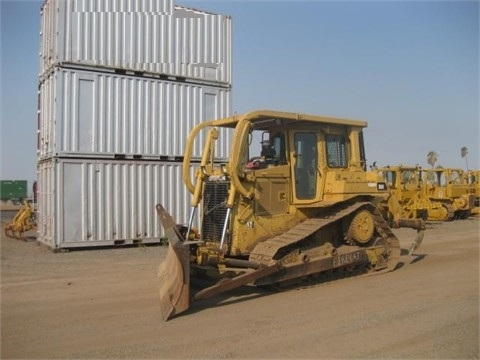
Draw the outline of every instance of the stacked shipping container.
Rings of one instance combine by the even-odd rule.
[[[186,137],[193,126],[204,120],[225,116],[229,110],[231,89],[218,86],[162,80],[80,69],[62,68],[56,69],[40,83],[39,100],[39,120],[38,157],[42,159],[61,156],[113,157],[117,154],[138,155],[142,157],[181,156],[184,150]],[[219,147],[222,157],[227,151],[225,142]],[[197,147],[195,155],[200,156],[200,148]]]
[[[181,163],[186,139],[191,128],[202,121],[230,115],[231,97],[231,17],[175,6],[172,0],[132,1],[48,0],[42,5],[41,18],[38,131],[38,240],[54,248],[63,248],[157,242],[162,234],[155,212],[155,204],[161,202],[171,211],[178,222],[186,222],[190,197],[182,184]],[[230,134],[224,134],[225,141],[217,145],[217,156],[226,157]],[[195,156],[201,156],[201,143],[195,144]]]
[[[39,163],[39,176],[38,181],[42,188],[38,201],[38,211],[41,219],[38,223],[38,229],[42,241],[53,248],[67,248],[106,245],[117,245],[141,243],[158,242],[161,232],[161,226],[157,220],[155,206],[159,201],[167,208],[172,210],[172,216],[176,219],[184,219],[189,210],[189,195],[183,190],[181,174],[182,170],[182,163],[174,162],[146,161],[128,161],[68,158],[55,158]]]
[[[141,1],[129,0],[104,1],[84,0],[47,0],[42,7],[41,15],[40,76],[46,75],[56,66],[89,66],[97,68],[116,69],[139,73],[161,74],[173,77],[179,77],[228,86],[231,84],[231,17],[175,6],[173,0],[145,0]]]

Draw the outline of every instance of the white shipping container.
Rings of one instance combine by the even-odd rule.
[[[191,198],[182,181],[182,164],[170,162],[65,159],[55,158],[38,163],[38,201],[37,208],[38,240],[54,249],[65,248],[120,245],[142,243],[158,243],[164,232],[155,209],[156,203],[161,203],[178,224],[188,223]]]
[[[231,17],[175,6],[173,0],[151,0],[137,1],[129,0],[107,1],[77,0],[46,0],[41,10],[40,53],[40,77],[46,76],[54,66],[71,64],[112,68],[172,75],[183,77],[203,79],[225,84],[232,84],[231,71]]]
[[[163,72],[170,74],[178,74],[185,77],[202,79],[214,81],[231,85],[232,81],[232,26],[230,17],[216,14],[212,14],[201,11],[178,6],[175,6],[174,19],[173,46],[173,62],[169,62],[168,65],[163,66]]]
[[[75,156],[114,157],[118,154],[135,154],[143,157],[174,156],[183,156],[186,140],[191,129],[202,121],[230,116],[231,90],[227,88],[108,73],[97,72],[75,69],[57,68],[39,85],[38,134],[38,160],[59,156]],[[218,157],[227,157],[231,134],[223,130],[222,137],[218,142],[217,153]],[[193,156],[201,156],[203,143],[197,142]]]

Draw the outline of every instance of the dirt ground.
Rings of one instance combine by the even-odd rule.
[[[194,304],[188,312],[167,322],[162,322],[159,309],[156,270],[167,249],[159,246],[75,251],[55,254],[32,239],[27,242],[1,237],[1,358],[6,359],[143,358],[182,358],[224,359],[231,358],[280,359],[333,359],[366,358],[479,359],[479,217],[465,220],[446,223],[430,223],[422,247],[411,257],[402,250],[401,267],[393,272],[376,276],[352,278],[294,288],[281,292],[270,292],[246,286],[222,297]],[[414,236],[414,230],[395,230],[403,249],[407,250]]]

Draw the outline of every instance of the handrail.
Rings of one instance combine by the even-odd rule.
[[[260,112],[250,112],[241,117],[236,127],[235,135],[231,146],[230,155],[230,161],[228,165],[228,170],[234,190],[235,189],[242,195],[248,199],[252,199],[254,194],[253,191],[247,190],[240,180],[240,177],[245,177],[244,166],[242,161],[244,158],[247,146],[246,138],[249,134],[251,126],[251,120],[257,116],[263,114]],[[229,202],[234,200],[230,197],[229,197]],[[227,206],[233,206],[233,204],[228,203]]]

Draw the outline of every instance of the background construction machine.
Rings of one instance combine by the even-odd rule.
[[[32,203],[28,200],[24,200],[24,206],[17,213],[11,223],[6,224],[4,229],[6,236],[19,239],[24,239],[24,233],[37,227],[34,209]]]
[[[394,202],[382,216],[381,206],[389,196],[385,182],[379,178],[377,172],[367,172],[363,136],[366,122],[302,114],[270,111],[258,111],[222,119],[204,122],[193,129],[187,141],[183,166],[184,183],[193,196],[189,223],[184,226],[177,224],[159,203],[157,210],[169,240],[169,250],[166,258],[159,268],[161,310],[165,320],[188,309],[191,301],[204,299],[248,283],[258,285],[281,284],[323,272],[349,274],[379,273],[393,270],[398,263],[401,251],[398,240],[390,228],[405,226],[417,229],[417,235],[410,252],[419,246],[423,237],[424,223],[421,219],[402,219]],[[215,156],[215,141],[226,131],[233,131],[231,150],[228,162],[219,163]],[[196,139],[201,138],[200,133],[206,139],[202,159],[194,180],[190,178],[190,162]],[[190,286],[191,282],[203,284],[195,291]],[[195,227],[199,211],[199,229]]]
[[[379,168],[376,170],[386,183],[392,195],[396,196],[399,202],[401,209],[401,217],[406,218],[421,218],[425,220],[449,221],[454,219],[454,208],[448,204],[432,200],[427,194],[425,188],[425,183],[422,176],[423,170],[420,166],[406,166],[400,165],[398,166],[390,166]]]
[[[451,211],[454,213],[454,219],[465,219],[470,216],[475,202],[475,197],[470,190],[471,187],[466,180],[465,173],[462,169],[444,168],[436,168],[434,169],[427,169],[423,172],[425,184],[425,193],[431,200],[440,202]]]
[[[474,198],[474,207],[471,212],[471,213],[475,215],[479,215],[480,213],[480,170],[471,170],[467,172],[466,173],[465,171],[466,183],[468,183],[470,187],[470,193],[473,194]]]

